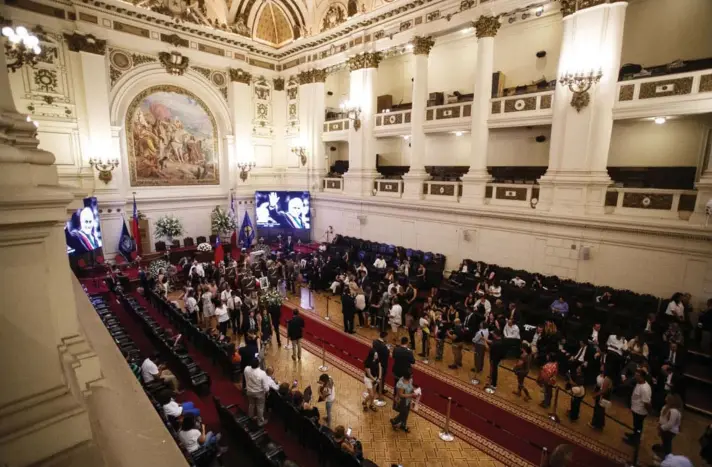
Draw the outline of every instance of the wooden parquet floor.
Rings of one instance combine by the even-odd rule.
[[[621,441],[624,433],[631,430],[609,418],[603,431],[594,430],[588,426],[593,414],[592,408],[582,404],[580,419],[573,423],[565,416],[571,400],[562,391],[557,412],[562,426],[598,442],[612,447],[633,457],[633,449]],[[527,381],[527,386],[533,398],[529,403],[511,393],[517,386],[515,374],[505,370],[500,370],[499,375],[498,392],[493,397],[501,398],[513,405],[517,409],[540,415],[542,419],[552,423],[547,416],[552,409],[545,409],[539,406],[543,396],[541,391],[534,381]],[[673,445],[675,453],[688,456],[697,467],[705,465],[699,455],[698,439],[704,431],[710,420],[696,413],[684,412],[681,432],[675,439]],[[469,383],[474,375],[469,371],[473,366],[473,352],[465,352],[462,369],[454,370],[447,368],[453,362],[450,346],[446,344],[443,362],[434,361],[434,346],[431,346],[431,355],[429,366],[450,378],[454,378]],[[340,300],[325,293],[312,293],[312,310],[304,311],[325,317],[328,309],[331,323],[343,327]],[[640,455],[641,465],[651,465],[653,460],[652,444],[659,443],[656,417],[649,417],[646,421]],[[628,425],[633,424],[629,409],[615,398],[607,414]],[[357,334],[372,339],[376,338],[378,333],[374,328],[357,328]],[[289,305],[300,307],[300,296],[290,296],[286,299]],[[487,359],[480,379],[484,381],[477,387],[482,389],[489,370]],[[437,427],[434,436],[437,441],[435,445],[440,447],[444,444],[437,436]],[[515,360],[509,360],[502,363],[504,367],[512,367]],[[593,405],[593,397],[588,393],[584,400]],[[420,342],[418,337],[416,355],[420,352]],[[407,336],[406,332],[401,330],[400,336]],[[532,371],[531,376],[537,376]],[[559,384],[563,386],[563,379]],[[422,361],[420,357],[415,358]]]

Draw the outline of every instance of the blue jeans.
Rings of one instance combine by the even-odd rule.
[[[326,401],[325,405],[326,409],[326,423],[327,427],[331,427],[331,414],[332,408],[334,401]]]
[[[196,417],[200,416],[200,410],[196,408],[195,408],[193,403],[188,401],[181,404],[181,405],[183,409],[183,414],[191,414],[195,416]]]
[[[218,440],[218,439],[212,431],[207,433],[206,434],[204,446],[208,446],[217,444]]]

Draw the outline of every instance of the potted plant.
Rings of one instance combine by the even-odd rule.
[[[211,223],[212,231],[221,237],[221,241],[224,243],[229,243],[231,234],[238,227],[232,212],[223,210],[220,206],[216,206],[214,210],[211,213]]]
[[[172,215],[166,215],[159,218],[156,222],[154,236],[158,239],[165,238],[168,246],[172,245],[173,238],[183,234],[183,228],[179,219]]]
[[[163,270],[164,273],[167,273],[170,265],[166,260],[162,259],[158,259],[153,261],[149,264],[147,272],[149,276],[153,278],[157,278],[159,274],[159,271]]]
[[[262,293],[259,299],[261,305],[266,307],[271,316],[274,316],[274,312],[279,310],[282,305],[282,297],[276,287],[268,290]]]

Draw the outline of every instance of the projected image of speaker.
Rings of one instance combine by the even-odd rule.
[[[259,191],[255,193],[255,206],[256,224],[258,228],[279,228],[287,230],[309,230],[311,226],[310,199],[308,191]]]
[[[65,234],[68,254],[73,255],[81,255],[87,253],[91,253],[102,248],[103,243],[96,197],[90,197],[83,200],[83,207],[74,212],[65,225]]]

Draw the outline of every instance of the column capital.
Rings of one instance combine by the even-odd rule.
[[[310,84],[315,83],[324,83],[326,79],[327,73],[326,69],[313,69],[298,73],[297,78],[300,85]]]
[[[274,91],[284,91],[285,87],[285,82],[284,78],[274,78],[273,81],[273,87]]]
[[[427,37],[415,36],[411,42],[413,46],[413,53],[416,55],[425,55],[427,56],[434,45],[434,39],[428,35]]]
[[[231,82],[236,82],[245,84],[249,85],[251,83],[252,77],[250,73],[238,68],[239,69],[229,68],[229,76]]]
[[[379,52],[366,52],[349,58],[347,62],[350,69],[350,71],[356,71],[361,69],[372,68],[378,68],[379,63],[382,59],[382,54]]]
[[[106,40],[97,39],[96,37],[90,34],[85,35],[77,33],[73,33],[71,34],[65,33],[64,36],[70,51],[77,52],[85,52],[100,55],[105,55],[106,51]]]
[[[628,0],[561,0],[561,12],[564,17],[585,9],[603,4],[609,4],[623,2]]]
[[[481,15],[478,20],[474,22],[474,26],[476,29],[476,36],[478,39],[486,37],[495,37],[501,25],[499,21],[499,16],[487,16]]]

